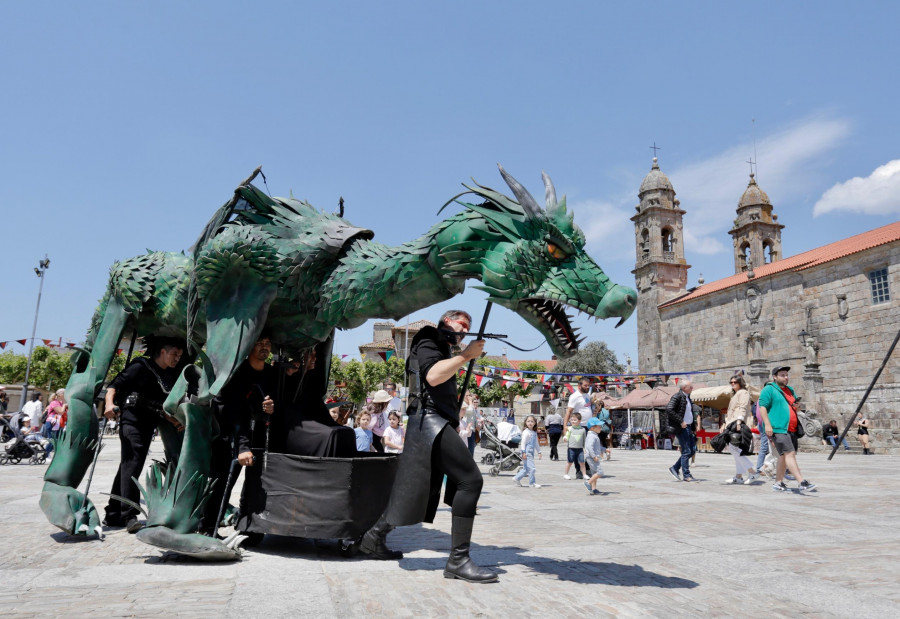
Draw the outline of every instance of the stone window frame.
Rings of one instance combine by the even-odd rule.
[[[890,293],[888,271],[887,267],[871,270],[867,275],[870,285],[871,296],[873,305],[891,302]]]

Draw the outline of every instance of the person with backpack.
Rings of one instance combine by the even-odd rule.
[[[797,446],[795,433],[799,424],[797,398],[793,389],[788,385],[790,367],[780,366],[772,370],[774,381],[767,383],[761,392],[758,402],[758,408],[761,422],[760,432],[765,434],[778,457],[775,483],[772,488],[778,492],[785,492],[789,489],[784,482],[785,470],[789,470],[798,482],[798,489],[802,492],[814,490],[816,486],[803,477],[796,459]]]

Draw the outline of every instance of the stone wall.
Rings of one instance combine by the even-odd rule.
[[[660,336],[664,370],[679,371],[707,369],[714,374],[696,376],[694,381],[722,385],[734,370],[744,370],[755,384],[763,383],[774,365],[791,365],[791,383],[803,398],[806,408],[815,412],[819,420],[837,419],[841,427],[850,417],[883,360],[900,327],[900,243],[892,243],[802,270],[790,270],[763,278],[747,279],[747,283],[660,309],[660,333],[639,333],[639,338]],[[870,418],[872,442],[878,452],[900,453],[900,350],[896,350],[880,377],[862,412]],[[868,272],[887,266],[891,301],[873,305]],[[804,330],[809,334],[812,346],[803,346],[798,336]]]

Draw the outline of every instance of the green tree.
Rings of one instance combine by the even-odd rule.
[[[580,348],[579,352],[571,357],[561,360],[553,371],[555,373],[580,374],[619,374],[624,371],[624,367],[616,361],[616,354],[602,341],[597,341],[588,343]]]
[[[49,391],[65,387],[72,372],[72,359],[73,351],[40,346],[33,349],[31,370],[29,376],[29,382],[33,385]],[[22,383],[25,378],[28,359],[27,355],[7,351],[0,355],[0,383]],[[126,355],[118,352],[113,359],[106,380],[109,381],[124,368]]]
[[[356,404],[363,404],[368,394],[382,388],[384,382],[393,382],[397,384],[405,384],[404,375],[404,362],[395,355],[385,362],[365,361],[352,360],[343,364],[338,356],[333,356],[331,365],[330,380],[335,384],[345,384],[345,395]]]
[[[497,374],[489,383],[482,382],[482,387],[477,385],[474,374],[470,379],[468,391],[477,395],[482,405],[487,406],[499,403],[503,400],[513,401],[518,396],[524,397],[530,393],[533,385],[524,385],[517,382],[503,387],[503,379]],[[502,358],[490,356],[484,356],[475,361],[477,367],[485,366],[504,367],[505,363]],[[525,367],[524,362],[522,369],[529,369],[544,370],[543,365],[532,361],[530,367]],[[462,389],[465,376],[465,370],[462,374],[457,376],[458,389]]]

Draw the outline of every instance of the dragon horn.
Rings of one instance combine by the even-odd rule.
[[[535,200],[527,190],[522,185],[506,172],[502,165],[498,163],[499,170],[504,180],[513,192],[521,206],[529,217],[535,217],[539,216],[541,209]]]
[[[546,172],[542,171],[542,178],[545,186],[546,198],[546,207],[548,211],[557,208],[557,199],[555,190],[552,181]]]

